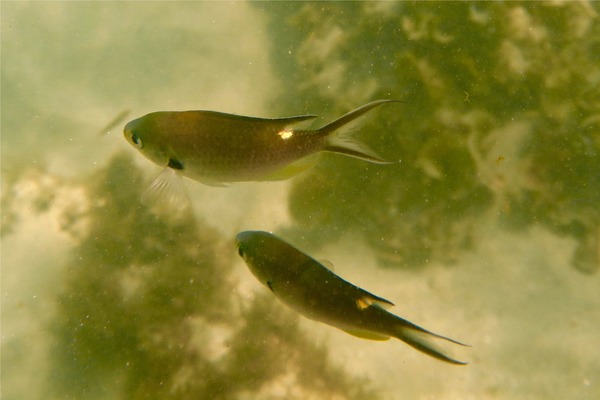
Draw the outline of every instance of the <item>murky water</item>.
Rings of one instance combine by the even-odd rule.
[[[425,398],[448,399],[590,399],[600,397],[600,289],[600,29],[598,4],[585,2],[505,3],[220,3],[216,2],[44,3],[2,2],[2,29],[2,399],[324,399]],[[327,153],[312,170],[287,181],[242,183],[218,188],[185,181],[192,208],[179,219],[152,213],[139,200],[160,169],[131,148],[120,133],[126,121],[153,111],[201,109],[265,117],[318,114],[315,127],[378,97],[403,99],[404,103],[371,111],[356,127],[357,136],[395,165],[376,165]],[[367,341],[295,315],[255,280],[238,256],[233,241],[239,230],[271,230],[316,258],[330,260],[339,276],[397,304],[391,311],[429,329],[471,344],[458,355],[470,365],[457,367],[434,360],[397,341]],[[127,112],[127,117],[112,128],[110,122]]]

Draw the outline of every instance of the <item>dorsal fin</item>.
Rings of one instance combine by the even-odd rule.
[[[388,300],[378,296],[372,294],[363,289],[359,288],[359,290],[361,293],[361,297],[357,300],[357,304],[360,308],[361,303],[365,308],[369,306],[374,305],[387,309],[393,306],[395,304]]]
[[[312,115],[304,115],[289,117],[273,119],[276,121],[286,122],[286,125],[291,125],[295,124],[312,119],[314,119],[318,116],[310,114]]]
[[[198,113],[206,117],[209,117],[217,119],[233,120],[242,121],[246,123],[269,124],[276,124],[282,127],[282,128],[287,126],[294,125],[298,123],[316,118],[318,116],[310,114],[278,118],[266,118],[233,114],[229,114],[216,111],[191,110],[182,112],[183,113]]]
[[[321,259],[317,261],[320,263],[328,269],[333,272],[335,272],[335,267],[333,263],[330,260],[326,259]]]

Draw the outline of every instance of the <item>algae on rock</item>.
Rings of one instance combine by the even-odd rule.
[[[331,116],[377,98],[398,98],[406,103],[380,111],[362,126],[360,136],[391,161],[401,161],[396,165],[374,166],[333,156],[293,182],[290,207],[296,226],[290,229],[300,236],[313,239],[314,247],[348,233],[361,236],[375,251],[383,264],[394,266],[418,266],[430,261],[452,262],[474,243],[474,227],[480,219],[492,216],[508,227],[519,230],[537,223],[556,233],[572,235],[580,243],[572,264],[581,271],[591,273],[600,268],[600,213],[596,205],[600,202],[600,35],[599,12],[592,2],[536,3],[515,2],[489,3],[342,2],[338,3],[304,3],[291,7],[272,7],[271,26],[275,38],[290,38],[282,33],[294,32],[285,57],[280,50],[272,61],[286,72],[282,101],[300,111],[315,112],[324,108]]]
[[[377,395],[368,389],[365,382],[347,377],[341,368],[332,366],[328,360],[326,349],[315,345],[298,328],[296,316],[285,311],[274,299],[257,296],[240,310],[235,307],[240,301],[230,276],[235,252],[232,239],[225,239],[190,214],[185,218],[166,220],[151,213],[140,202],[143,185],[142,175],[128,156],[116,155],[106,168],[91,179],[88,190],[91,206],[87,215],[89,228],[75,249],[52,328],[55,336],[50,392],[56,397],[90,398],[165,399],[209,398],[215,399],[256,398],[272,399],[279,398],[264,388],[279,387],[274,393],[296,393],[300,398],[308,393],[324,398],[364,398]]]

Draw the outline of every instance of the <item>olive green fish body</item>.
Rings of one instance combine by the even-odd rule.
[[[258,276],[265,274],[262,280],[279,299],[298,312],[311,319],[326,322],[341,329],[364,328],[373,328],[370,324],[369,312],[356,306],[360,301],[371,302],[378,301],[386,304],[386,299],[379,298],[346,281],[305,254],[268,234],[255,233],[256,238],[250,240],[262,240],[256,247],[263,250],[260,255],[252,256],[253,252],[245,249],[246,260],[254,274]],[[271,263],[260,258],[266,257],[270,260],[285,260],[285,265],[281,266],[276,262]]]
[[[314,114],[286,118],[272,119],[249,117],[210,111],[154,112],[129,122],[124,129],[125,138],[150,160],[161,166],[172,169],[180,174],[201,182],[218,184],[229,182],[283,179],[303,171],[317,162],[310,157],[324,151],[335,152],[377,163],[386,163],[381,158],[361,143],[349,136],[336,134],[336,130],[374,107],[393,100],[379,100],[361,107],[316,130],[293,130],[292,125],[315,118]]]
[[[462,344],[451,339],[430,332],[383,309],[393,305],[387,300],[372,294],[346,281],[314,259],[268,232],[246,231],[237,235],[236,242],[239,252],[254,275],[274,293],[282,302],[306,317],[331,325],[360,337],[378,340],[384,340],[390,337],[396,337],[417,349],[436,358],[456,364],[465,364],[447,356],[436,346],[436,342],[443,341]]]
[[[155,112],[133,121],[126,126],[125,130],[138,136],[144,145],[153,150],[141,152],[158,165],[168,166],[171,162],[182,175],[201,181],[229,182],[250,180],[264,176],[285,166],[295,159],[304,157],[321,150],[325,145],[324,136],[309,132],[297,131],[287,139],[282,138],[285,134],[285,128],[290,125],[313,117],[305,116],[282,119],[265,119],[239,116],[209,111],[187,111],[183,112]],[[164,144],[159,146],[153,143]]]

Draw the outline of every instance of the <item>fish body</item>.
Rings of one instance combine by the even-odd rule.
[[[343,279],[314,259],[272,234],[260,231],[247,231],[237,234],[236,241],[239,253],[257,279],[267,286],[281,301],[305,317],[331,325],[359,337],[376,340],[384,340],[395,337],[405,342],[416,349],[441,360],[460,365],[465,364],[444,354],[437,345],[441,342],[461,343],[428,331],[400,317],[388,312],[384,308],[394,306],[391,302],[368,292]]]
[[[366,146],[347,134],[338,134],[338,129],[375,107],[396,100],[378,100],[365,105],[316,130],[296,130],[292,128],[295,124],[316,118],[313,114],[284,118],[272,119],[249,117],[210,111],[154,112],[129,122],[124,129],[124,137],[145,156],[158,165],[173,170],[179,174],[209,185],[221,185],[229,182],[275,180],[288,178],[309,168],[317,162],[315,155],[323,151],[335,152],[375,163],[387,163]]]

